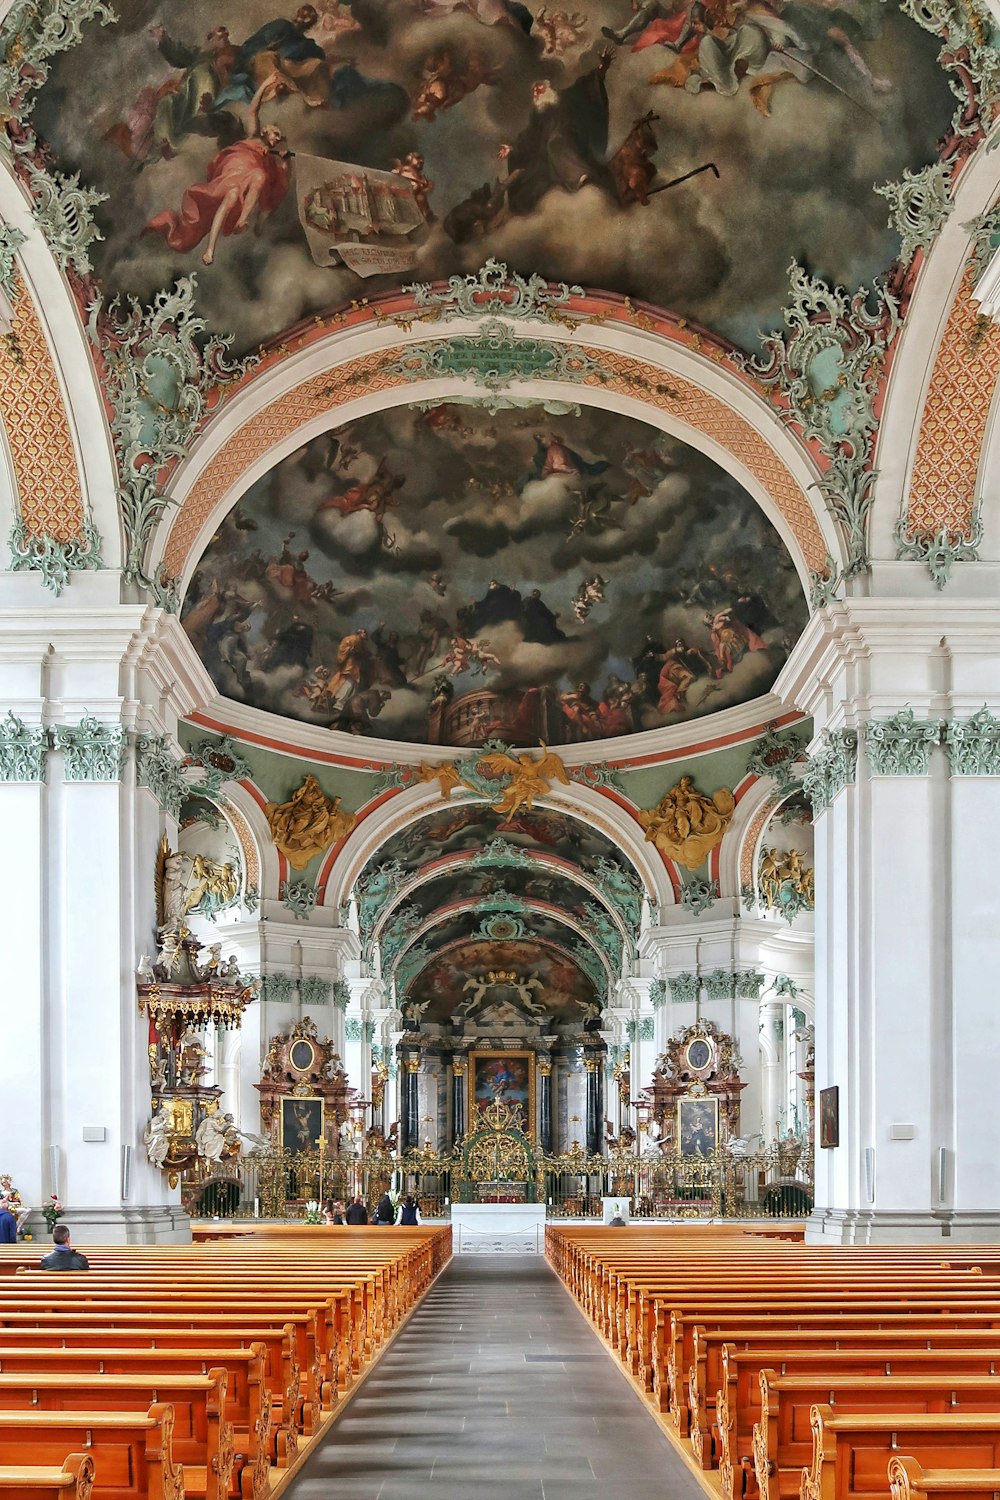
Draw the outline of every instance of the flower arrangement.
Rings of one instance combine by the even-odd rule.
[[[308,1224],[319,1224],[323,1222],[320,1202],[316,1200],[307,1200],[304,1217],[304,1222]]]
[[[41,1211],[46,1223],[47,1229],[50,1235],[58,1219],[62,1216],[63,1209],[57,1194],[53,1193],[46,1203],[42,1205]]]

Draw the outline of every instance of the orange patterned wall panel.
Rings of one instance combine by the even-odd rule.
[[[0,340],[0,412],[5,427],[17,483],[19,511],[29,535],[46,535],[57,541],[67,541],[79,536],[84,526],[85,516],[79,473],[70,428],[53,360],[33,301],[22,280],[18,282],[11,339]]]
[[[972,531],[976,501],[976,484],[980,457],[993,396],[1000,371],[1000,328],[980,315],[972,298],[973,270],[967,269],[949,316],[937,354],[922,416],[920,433],[908,497],[907,528],[910,535],[933,535],[942,529],[968,535]]]
[[[196,537],[219,501],[254,463],[325,409],[332,414],[340,404],[409,383],[390,367],[404,351],[398,348],[379,351],[306,381],[248,420],[209,462],[174,518],[163,560],[170,576],[181,575]],[[731,410],[721,400],[694,385],[671,376],[667,385],[662,372],[634,358],[590,348],[585,353],[607,373],[603,380],[589,376],[582,384],[643,399],[718,442],[755,476],[785,518],[810,569],[822,572],[828,548],[808,499],[785,464],[747,420]]]

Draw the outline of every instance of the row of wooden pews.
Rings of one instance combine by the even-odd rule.
[[[25,1245],[0,1247],[0,1500],[67,1494],[98,1500],[266,1500],[451,1256],[449,1228],[268,1226],[256,1232],[185,1246],[86,1247],[88,1272],[42,1272]]]
[[[914,1500],[923,1495],[1000,1500],[1000,1247],[863,1247],[814,1247],[757,1236],[736,1226],[713,1230],[637,1226],[548,1226],[546,1251],[551,1264],[706,1479],[706,1489],[730,1500]]]

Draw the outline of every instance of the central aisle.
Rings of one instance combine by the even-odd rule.
[[[455,1256],[330,1433],[286,1492],[291,1500],[467,1500],[482,1486],[490,1500],[587,1500],[628,1494],[630,1500],[704,1500],[704,1495],[541,1256]]]

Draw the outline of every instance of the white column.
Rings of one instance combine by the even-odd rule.
[[[875,1241],[995,1239],[1000,1228],[1000,1185],[993,1147],[1000,1121],[997,1030],[989,998],[989,977],[1000,963],[1000,904],[983,862],[1000,825],[1000,732],[978,775],[959,775],[939,741],[942,722],[966,724],[986,698],[995,713],[1000,703],[1000,607],[970,597],[927,600],[850,599],[813,618],[778,687],[815,717],[817,728],[810,784],[816,806],[816,1208],[807,1233],[810,1240]],[[823,1147],[820,1093],[831,1086],[839,1089],[839,1145]]]

